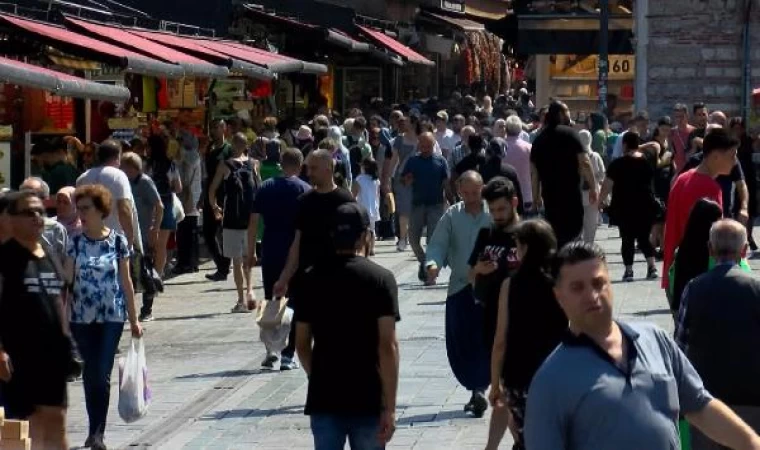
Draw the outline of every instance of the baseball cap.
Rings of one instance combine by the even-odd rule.
[[[336,211],[332,233],[333,241],[336,247],[344,249],[348,247],[353,247],[362,234],[367,231],[370,225],[370,220],[368,212],[363,206],[355,202],[350,202],[339,206]]]
[[[437,112],[436,117],[445,121],[448,122],[449,117],[447,112],[444,110],[442,110]]]

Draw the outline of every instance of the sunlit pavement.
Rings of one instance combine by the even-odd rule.
[[[167,283],[166,293],[157,299],[154,313],[156,320],[147,324],[145,337],[153,399],[148,416],[132,424],[123,423],[117,413],[117,371],[113,374],[112,398],[106,437],[108,448],[214,449],[307,449],[313,447],[308,420],[303,414],[307,379],[301,370],[281,373],[260,370],[265,348],[259,341],[253,314],[230,314],[236,298],[231,277],[227,282],[211,283],[203,277],[211,267],[207,264],[200,273],[180,276]],[[488,415],[481,419],[468,418],[463,411],[470,394],[459,386],[448,367],[444,337],[444,303],[447,285],[424,288],[416,279],[417,267],[411,252],[399,254],[390,242],[380,242],[375,260],[397,274],[402,320],[399,325],[401,372],[398,401],[398,429],[389,447],[401,449],[482,449],[486,443]],[[646,268],[642,255],[637,255],[635,283],[620,283],[623,271],[617,230],[604,227],[599,230],[598,241],[607,251],[615,292],[616,315],[627,320],[648,320],[672,331],[672,321],[659,281],[645,281]],[[82,445],[86,437],[87,424],[81,381],[70,384],[69,434],[73,446]],[[126,331],[120,344],[123,354],[130,340]],[[351,355],[346,355],[346,365],[335,370],[351,370]],[[511,440],[506,439],[501,448],[511,449]],[[320,301],[330,301],[329,293],[325,293]],[[440,280],[446,281],[448,273],[444,271]]]

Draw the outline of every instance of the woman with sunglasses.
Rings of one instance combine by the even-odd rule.
[[[105,225],[104,220],[111,212],[111,193],[101,185],[86,185],[76,189],[74,199],[82,224],[82,233],[71,238],[68,243],[67,251],[66,272],[73,281],[73,300],[71,304],[71,329],[84,363],[83,378],[86,405],[89,421],[89,434],[84,446],[99,450],[105,449],[104,436],[110,396],[110,378],[116,352],[124,327],[124,322],[129,319],[132,337],[141,337],[143,331],[138,319],[133,286],[129,269],[130,252],[126,238]]]
[[[11,228],[10,238],[0,247],[0,318],[0,386],[8,418],[29,420],[32,449],[57,450],[69,449],[66,437],[67,382],[73,356],[73,347],[64,321],[62,295],[65,290],[64,274],[57,259],[53,259],[42,242],[45,212],[41,199],[32,191],[24,191],[5,195],[7,219]]]

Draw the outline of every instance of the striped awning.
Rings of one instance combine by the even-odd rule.
[[[61,96],[117,102],[122,102],[128,100],[131,92],[125,87],[103,84],[59,72],[14,60],[0,57],[0,80],[13,84],[45,90],[57,95]]]
[[[126,49],[77,33],[56,25],[22,18],[8,14],[0,14],[0,25],[30,36],[39,41],[60,51],[73,55],[102,62],[119,67],[126,71],[145,75],[169,78],[179,78],[185,75],[184,69],[179,65],[160,61]]]

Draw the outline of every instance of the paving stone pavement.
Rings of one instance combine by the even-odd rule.
[[[283,373],[262,371],[259,365],[265,353],[252,314],[229,314],[235,300],[233,281],[208,283],[203,276],[211,267],[207,264],[200,273],[177,277],[167,283],[166,292],[155,301],[155,321],[147,324],[145,339],[153,401],[148,416],[132,424],[123,424],[117,413],[117,388],[113,382],[106,443],[112,448],[207,449],[306,449],[313,448],[308,419],[303,414],[307,379],[301,370]],[[379,243],[376,261],[395,272],[399,283],[399,300],[402,319],[398,328],[401,362],[397,417],[398,429],[389,447],[393,449],[482,449],[486,443],[488,418],[478,419],[467,418],[462,410],[470,395],[457,384],[448,366],[444,337],[444,306],[446,284],[425,288],[416,279],[416,264],[410,252],[398,254],[391,242]],[[657,282],[643,280],[646,271],[642,256],[637,254],[635,283],[619,283],[623,271],[617,230],[604,227],[599,230],[598,241],[607,251],[614,285],[616,316],[626,319],[652,321],[672,332],[673,327],[665,298]],[[70,384],[69,431],[72,445],[81,445],[86,437],[87,423],[81,381]],[[119,346],[124,355],[130,338],[126,331]],[[501,448],[511,448],[511,440],[506,439]],[[346,370],[350,370],[350,355],[346,355]],[[446,281],[448,273],[444,271],[440,281]],[[118,380],[116,369],[111,380]],[[329,292],[323,298],[329,302]],[[261,280],[257,269],[256,280]]]

